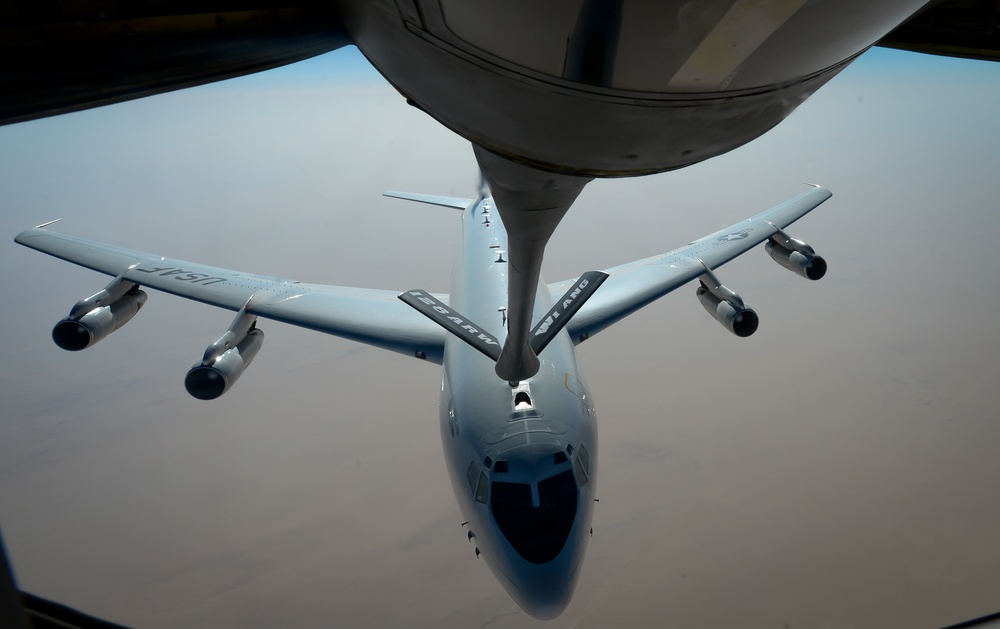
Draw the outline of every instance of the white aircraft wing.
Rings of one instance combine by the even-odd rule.
[[[442,359],[445,331],[397,299],[398,291],[380,290],[312,284],[236,271],[168,258],[97,242],[40,228],[33,228],[20,233],[15,239],[17,243],[78,265],[146,287],[234,311],[244,309],[247,314],[283,322],[439,363]],[[447,303],[447,295],[439,295],[438,299]]]
[[[610,276],[573,317],[565,327],[576,345],[581,342],[661,297],[701,276],[712,277],[705,271],[717,268],[772,237],[790,246],[805,245],[799,241],[785,239],[782,230],[831,197],[830,191],[820,187],[814,188],[775,207],[667,253],[625,264],[605,270]],[[569,280],[548,285],[553,300],[558,300],[576,280]]]

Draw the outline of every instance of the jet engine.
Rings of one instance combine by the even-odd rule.
[[[731,332],[740,337],[747,337],[753,334],[757,329],[759,320],[755,311],[747,307],[741,297],[735,292],[721,284],[717,277],[706,267],[706,273],[700,278],[700,286],[696,289],[696,293],[703,306],[709,314]]]
[[[133,318],[146,301],[147,295],[134,283],[122,280],[120,276],[99,292],[77,303],[66,318],[57,323],[52,330],[52,338],[59,347],[68,351],[79,351],[89,347],[102,340]]]
[[[198,399],[209,400],[218,398],[231,388],[250,364],[262,345],[264,337],[263,332],[256,328],[256,316],[248,315],[243,308],[238,314],[228,330],[206,349],[203,359],[191,368],[185,378],[185,387],[189,394]]]
[[[800,240],[792,238],[779,229],[765,244],[765,249],[772,259],[783,267],[803,277],[813,280],[819,280],[825,275],[827,268],[825,259],[817,255],[812,247]]]

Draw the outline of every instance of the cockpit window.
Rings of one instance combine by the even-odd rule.
[[[544,480],[538,483],[539,505],[540,508],[556,508],[568,498],[572,496],[574,503],[576,499],[576,490],[572,475],[567,471]]]
[[[485,474],[480,469],[474,460],[469,465],[467,472],[467,478],[471,490],[475,496],[476,501],[485,504],[488,502],[489,490],[489,481]]]
[[[493,482],[493,496],[492,507],[494,511],[512,509],[528,509],[532,508],[532,502],[531,487],[529,483]]]
[[[491,510],[498,526],[506,539],[522,558],[534,564],[546,563],[554,559],[564,547],[574,523],[578,500],[578,491],[571,471],[567,470],[538,482],[538,506],[533,505],[531,485],[526,483],[492,482]]]
[[[573,466],[578,485],[582,488],[589,480],[589,453],[584,445],[580,444],[573,461]]]
[[[476,491],[478,480],[478,467],[474,461],[471,461],[467,469],[467,479],[469,483],[471,491],[474,492]]]
[[[475,492],[475,497],[476,501],[485,504],[488,502],[489,492],[489,482],[486,476],[483,472],[480,472],[477,488]]]

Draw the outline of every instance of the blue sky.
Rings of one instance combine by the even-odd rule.
[[[0,517],[22,587],[127,624],[146,626],[270,626],[338,618],[351,625],[530,625],[467,545],[441,459],[436,408],[440,374],[435,367],[276,324],[265,325],[265,346],[236,388],[215,404],[196,402],[183,393],[182,375],[230,322],[230,314],[156,293],[129,326],[86,352],[69,355],[52,345],[48,330],[77,300],[101,289],[107,279],[16,246],[11,238],[23,228],[60,216],[66,232],[209,264],[333,284],[445,290],[459,227],[452,213],[379,197],[385,187],[459,196],[474,194],[477,170],[468,144],[414,110],[349,48],[288,68],[112,107],[0,128],[1,263],[8,306],[1,310],[4,418],[0,424]],[[550,281],[662,252],[793,196],[805,180],[826,184],[836,196],[790,230],[828,258],[831,273],[819,283],[805,283],[755,251],[719,271],[760,313],[761,329],[751,340],[732,337],[706,316],[691,291],[681,290],[580,346],[579,356],[597,401],[601,434],[601,501],[576,600],[551,627],[632,624],[670,617],[682,626],[934,626],[996,611],[999,511],[992,499],[1000,473],[993,446],[1000,438],[993,398],[995,366],[1000,182],[996,178],[1000,65],[874,49],[810,99],[776,129],[737,151],[675,173],[590,184],[554,237],[545,264]]]

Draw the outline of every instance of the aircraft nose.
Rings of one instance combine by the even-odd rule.
[[[575,587],[575,578],[564,581],[554,579],[536,582],[529,585],[526,590],[519,590],[514,597],[521,609],[534,618],[540,620],[550,620],[560,615],[570,603]]]

